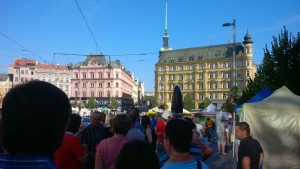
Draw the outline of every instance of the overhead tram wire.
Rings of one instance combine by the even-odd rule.
[[[91,35],[96,45],[96,46],[100,52],[101,55],[102,53],[102,52],[98,44],[97,40],[96,40],[94,35],[93,32],[92,32],[90,27],[86,20],[85,16],[84,16],[82,11],[81,8],[80,8],[78,3],[77,0],[74,0],[78,9],[79,10],[82,17]]]
[[[1,32],[0,33],[0,34],[11,41],[23,49],[20,51],[25,51],[29,52],[34,55],[38,57],[43,61],[45,62],[43,63],[48,63],[46,62],[48,61],[43,58],[39,56],[32,51],[26,48],[22,45],[13,39],[11,38],[7,35]]]

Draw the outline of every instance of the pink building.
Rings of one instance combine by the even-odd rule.
[[[74,100],[80,99],[85,100],[92,97],[96,99],[100,105],[107,106],[107,101],[111,98],[116,98],[121,106],[122,104],[131,100],[133,81],[131,77],[129,72],[126,71],[124,67],[119,60],[108,62],[110,61],[106,61],[104,55],[88,55],[86,61],[78,63],[73,66],[71,83],[71,92],[72,90],[71,99]]]

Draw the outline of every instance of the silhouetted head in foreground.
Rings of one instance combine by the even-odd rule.
[[[16,86],[7,93],[3,101],[1,134],[1,143],[5,151],[11,154],[31,156],[32,155],[44,155],[51,158],[56,150],[60,146],[71,112],[71,107],[68,98],[64,92],[55,86],[49,83],[41,81],[30,81],[30,82]]]
[[[136,140],[132,140],[125,144],[120,153],[117,160],[116,165],[116,169],[159,169],[159,161],[157,156],[153,148],[150,144],[145,141]]]

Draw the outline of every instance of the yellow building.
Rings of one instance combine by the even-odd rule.
[[[9,74],[0,74],[0,107],[2,107],[2,101],[7,92],[12,88],[12,80],[11,82]]]
[[[236,43],[199,47],[173,50],[168,47],[168,35],[165,28],[163,48],[161,48],[158,62],[156,63],[155,78],[155,95],[159,104],[167,103],[171,103],[173,90],[176,85],[180,86],[182,92],[183,98],[190,93],[194,98],[195,104],[195,108],[198,109],[198,103],[202,102],[205,98],[209,98],[219,109],[231,93],[230,90],[234,85],[238,86],[240,92],[246,87],[247,81],[251,76],[252,80],[256,71],[256,67],[253,61],[253,57],[252,40],[248,32],[245,36],[243,44],[241,43]],[[235,58],[236,72],[236,81],[234,84],[233,69],[233,51],[235,45],[236,56]]]

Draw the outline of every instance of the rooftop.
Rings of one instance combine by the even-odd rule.
[[[231,58],[233,54],[233,48],[234,44],[233,43],[229,43],[229,44],[216,45],[199,47],[190,48],[180,49],[165,51],[160,53],[160,57],[158,63],[182,62],[193,61],[205,60],[221,58]],[[235,43],[236,56],[237,56],[243,53],[244,48],[242,44],[240,43]]]

